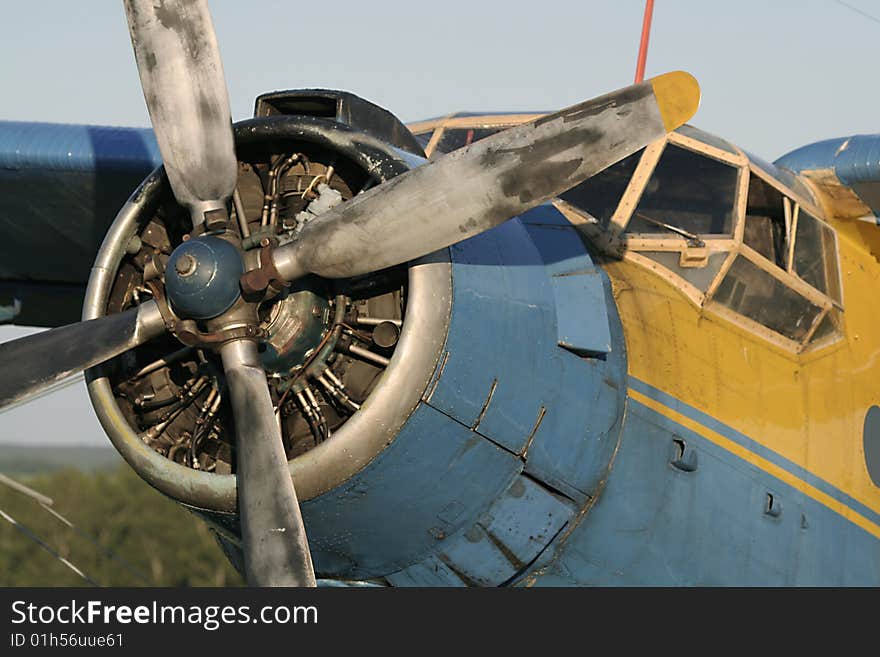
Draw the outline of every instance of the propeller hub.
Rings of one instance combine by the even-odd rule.
[[[198,267],[198,262],[192,254],[186,253],[177,259],[175,265],[175,270],[178,275],[182,277],[188,277],[195,273]]]
[[[166,270],[166,288],[168,297],[176,313],[186,319],[202,320],[215,318],[230,309],[240,296],[239,279],[244,269],[240,253],[230,242],[214,236],[202,236],[184,242],[173,251]]]

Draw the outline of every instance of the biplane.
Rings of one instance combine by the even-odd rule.
[[[877,585],[880,581],[880,339],[868,294],[878,285],[880,136],[859,136],[805,146],[772,164],[688,124],[699,103],[699,87],[687,73],[666,74],[558,112],[533,114],[454,114],[405,126],[389,112],[350,93],[325,90],[278,91],[257,97],[254,118],[233,125],[207,2],[125,0],[130,33],[154,130],[0,122],[0,277],[9,321],[54,329],[0,345],[0,405],[12,404],[84,368],[94,410],[115,447],[146,482],[208,521],[229,560],[255,585],[367,584],[372,585]]]

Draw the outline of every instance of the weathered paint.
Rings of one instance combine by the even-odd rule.
[[[855,135],[848,137],[831,139],[804,146],[783,156],[776,161],[776,165],[817,181],[831,194],[846,198],[845,189],[851,190],[865,206],[877,215],[880,210],[880,135]],[[836,191],[842,187],[844,191]]]
[[[0,234],[5,235],[0,244],[0,302],[11,305],[18,300],[20,315],[16,320],[28,325],[57,326],[79,319],[85,286],[94,257],[116,213],[144,177],[162,162],[151,130],[42,123],[0,122]]]
[[[566,527],[604,480],[620,434],[625,388],[625,350],[606,275],[594,266],[579,235],[551,205],[544,205],[451,249],[453,289],[452,314],[444,352],[422,402],[394,441],[364,470],[338,489],[303,504],[317,570],[321,575],[346,578],[387,577],[393,584],[500,584],[517,579],[552,554]],[[566,301],[580,312],[582,323],[612,335],[600,357],[581,357],[559,344],[559,306],[550,282],[556,275],[581,275],[591,273]]]
[[[386,578],[394,586],[415,585],[463,586],[468,585],[499,586],[530,570],[536,560],[576,513],[576,507],[572,501],[557,495],[527,476],[518,476],[508,489],[471,525],[459,531],[426,559]]]
[[[868,473],[862,432],[868,410],[880,400],[880,345],[872,296],[880,274],[872,243],[862,238],[870,225],[825,216],[838,233],[845,310],[841,337],[814,352],[797,353],[778,346],[763,332],[700,306],[677,277],[662,275],[636,257],[605,261],[604,268],[612,281],[626,341],[629,382],[626,419],[620,445],[607,484],[583,518],[565,537],[552,562],[523,581],[526,585],[569,584],[880,585],[880,490]],[[775,169],[759,162],[760,170]]]
[[[862,426],[867,409],[879,399],[878,373],[873,366],[880,352],[874,307],[869,298],[880,276],[876,260],[864,244],[853,238],[851,224],[837,223],[846,303],[843,339],[812,354],[793,354],[777,348],[758,333],[747,331],[722,318],[700,311],[672,283],[633,263],[624,260],[605,267],[614,282],[619,310],[626,335],[630,375],[730,426],[853,497],[868,507],[880,512],[880,491],[869,479],[862,453]]]
[[[708,312],[701,293],[693,294],[682,279],[640,256],[602,261],[611,282],[626,341],[629,381],[624,428],[607,481],[592,490],[579,515],[566,526],[545,563],[519,582],[527,585],[570,584],[872,584],[880,584],[880,490],[871,479],[866,465],[863,429],[867,412],[880,399],[877,366],[880,344],[871,294],[878,286],[880,242],[872,225],[845,220],[854,207],[832,202],[814,179],[792,176],[785,158],[773,166],[751,157],[752,175],[764,175],[837,229],[845,304],[841,335],[821,348],[800,353],[770,336],[768,331],[726,313]],[[682,129],[674,140],[714,157],[745,163],[744,152],[694,129]],[[661,241],[647,239],[637,247],[648,251]],[[575,225],[584,225],[572,212],[565,215]],[[601,414],[606,402],[590,405]]]
[[[361,579],[386,575],[426,557],[445,539],[476,518],[493,500],[504,492],[522,468],[516,457],[429,406],[421,403],[393,442],[376,460],[342,486],[326,494],[303,503],[303,514],[317,574],[327,577]]]
[[[832,508],[764,469],[758,459],[736,453],[672,418],[667,406],[646,397],[647,403],[629,399],[627,424],[608,485],[587,515],[568,538],[558,558],[522,582],[527,585],[877,585],[880,580],[877,539]],[[671,466],[679,451],[674,439],[682,440],[699,456],[696,469],[690,472]],[[773,496],[773,507],[768,509],[769,495]]]
[[[867,410],[878,402],[878,358],[880,346],[872,295],[878,284],[876,228],[866,224],[829,218],[838,233],[846,305],[841,338],[822,349],[800,353],[780,347],[758,330],[701,308],[673,276],[664,276],[638,259],[607,261],[595,268],[574,228],[554,209],[544,206],[452,249],[455,300],[446,349],[425,398],[399,435],[379,457],[346,484],[307,503],[304,510],[319,572],[341,578],[385,576],[393,583],[570,584],[879,584],[880,492],[866,468],[862,431]],[[588,273],[595,284],[571,287],[574,298],[554,293],[554,278]],[[607,354],[585,347],[603,326],[608,331]],[[706,147],[738,157],[743,153],[706,140]]]

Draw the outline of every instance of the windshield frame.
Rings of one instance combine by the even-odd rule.
[[[671,133],[665,138],[651,144],[646,148],[607,227],[603,229],[589,213],[557,198],[554,204],[602,252],[647,268],[676,287],[695,305],[764,338],[791,353],[811,352],[838,342],[842,338],[844,315],[843,290],[837,230],[824,218],[825,214],[813,198],[806,198],[806,185],[793,190],[738,148],[735,154],[679,133]],[[642,194],[668,143],[738,168],[732,235],[697,234],[698,241],[670,231],[652,233],[626,233],[626,228],[638,205]],[[809,332],[799,341],[792,340],[712,300],[738,256],[745,258],[806,299],[822,309]],[[776,189],[783,196],[788,235],[786,267],[781,268],[744,243],[745,221],[749,187],[752,176]],[[800,207],[829,229],[834,241],[833,254],[835,262],[826,267],[836,272],[840,301],[804,282],[794,269],[797,222]],[[650,255],[665,252],[680,253],[681,262],[707,260],[718,254],[727,254],[709,286],[702,289],[689,282],[678,271],[659,264]],[[810,342],[813,335],[829,313],[834,323],[834,330],[815,342]]]

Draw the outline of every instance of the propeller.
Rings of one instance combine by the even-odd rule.
[[[278,586],[315,586],[315,579],[305,531],[279,430],[256,343],[252,341],[237,340],[225,344],[220,351],[231,399],[237,436],[247,436],[237,443],[237,470],[238,492],[243,513],[241,519],[246,572],[250,582]]]
[[[681,125],[693,115],[699,103],[699,86],[689,74],[676,71],[508,130],[404,174],[358,196],[308,224],[295,242],[276,248],[263,268],[274,267],[275,274],[288,281],[310,273],[330,278],[353,277],[414,259],[489,229],[565,191]],[[236,185],[237,171],[228,98],[217,44],[206,0],[124,0],[134,51],[149,111],[172,191],[179,202],[190,210],[194,228],[226,221],[228,201]],[[246,573],[249,584],[265,586],[315,586],[315,578],[304,527],[266,379],[253,338],[235,338],[219,347],[235,419],[238,493]],[[75,372],[100,363],[161,334],[165,329],[157,304],[151,300],[129,311],[53,330],[0,345],[0,409]],[[241,283],[245,290],[258,271],[244,273]]]
[[[237,168],[228,98],[219,50],[206,0],[124,0],[131,38],[149,113],[175,199],[190,209],[194,228],[205,222],[210,226],[218,213],[223,224],[227,218],[226,205],[237,184]],[[315,586],[315,577],[299,507],[265,375],[257,355],[257,343],[249,338],[225,342],[220,351],[235,416],[238,495],[247,582],[259,586]]]
[[[206,213],[218,212],[225,217],[226,202],[231,196],[237,183],[237,160],[235,156],[229,102],[217,40],[206,0],[189,1],[175,0],[124,0],[130,33],[143,90],[154,131],[171,187],[178,202],[189,209],[195,226],[204,222]]]
[[[310,273],[330,278],[347,278],[406,262],[481,233],[569,189],[683,124],[696,112],[700,97],[699,84],[690,74],[678,70],[571,107],[499,133],[401,175],[350,200],[305,226],[298,240],[274,250],[274,265],[283,279],[288,281]]]
[[[164,333],[165,326],[156,302],[148,301],[139,306],[120,313],[53,329],[0,344],[0,371],[4,372],[0,380],[0,410],[39,392],[57,382],[90,367],[97,365]]]

